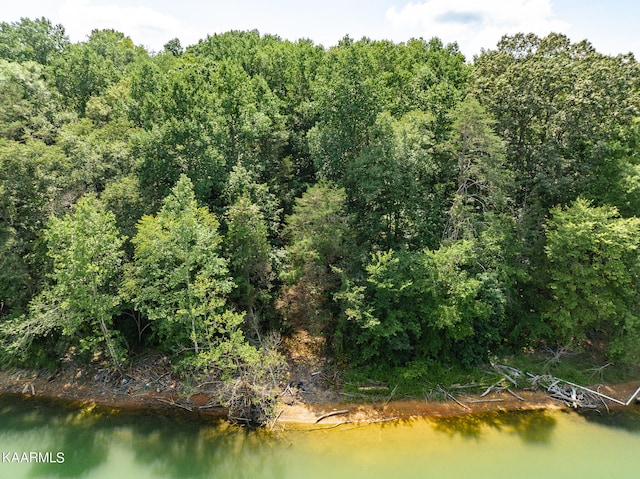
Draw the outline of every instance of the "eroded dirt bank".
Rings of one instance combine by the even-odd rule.
[[[215,415],[224,414],[224,409],[217,405],[209,394],[190,393],[172,376],[170,367],[159,357],[131,370],[130,378],[124,380],[111,378],[100,368],[81,368],[70,366],[53,374],[46,371],[16,370],[12,371],[0,371],[0,392],[48,397],[109,407],[133,409],[145,408],[182,409],[196,414]],[[478,394],[466,394],[442,401],[412,400],[381,400],[369,403],[341,401],[339,395],[313,387],[304,390],[285,388],[279,413],[278,421],[284,423],[314,423],[332,425],[348,422],[371,422],[418,417],[442,417],[502,410],[517,410],[567,408],[565,404],[554,399],[544,392],[520,390],[515,394],[504,392],[493,392],[482,397]],[[625,402],[639,386],[639,381],[613,385],[591,385],[600,392]],[[602,409],[621,407],[603,402]]]

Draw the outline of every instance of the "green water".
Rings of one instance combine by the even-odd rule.
[[[640,412],[634,408],[623,412],[581,415],[565,412],[531,412],[501,413],[446,419],[426,419],[357,426],[353,424],[324,429],[313,426],[291,426],[279,433],[249,432],[210,419],[179,415],[168,416],[156,413],[124,412],[65,406],[29,399],[0,396],[0,452],[5,453],[50,452],[54,461],[58,452],[64,454],[64,462],[0,463],[0,478],[114,478],[118,479],[169,478],[440,478],[623,478],[640,477]]]

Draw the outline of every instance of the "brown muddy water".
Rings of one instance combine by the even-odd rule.
[[[365,425],[347,424],[338,426],[290,425],[278,432],[252,431],[235,427],[209,417],[148,411],[120,411],[12,396],[0,396],[0,478],[14,479],[25,478],[155,478],[368,478],[492,478],[640,478],[640,410],[637,406],[619,411],[582,414],[557,410],[501,412],[445,418],[425,418]]]

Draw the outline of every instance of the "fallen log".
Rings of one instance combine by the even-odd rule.
[[[513,391],[509,388],[505,389],[513,396],[519,400],[521,401],[525,401],[525,399]]]
[[[490,386],[479,396],[482,397],[483,397],[489,394],[493,389],[496,385],[497,384],[494,384]]]
[[[347,410],[341,410],[337,411],[333,411],[329,413],[322,415],[316,419],[315,424],[316,424],[325,419],[332,416],[348,414],[351,411]]]
[[[627,407],[640,393],[640,386],[629,399],[625,404]]]
[[[398,420],[398,417],[389,417],[391,418],[386,418],[374,420],[361,421],[353,420],[348,420],[344,421],[328,426],[315,429],[311,429],[311,431],[324,430],[333,429],[347,424],[366,425],[389,422]]]
[[[572,383],[568,381],[560,380],[563,382],[571,386],[576,387],[585,391],[613,402],[622,405],[627,405],[626,403],[619,400],[606,395],[585,387]]]
[[[445,395],[451,399],[463,408],[467,410],[471,409],[469,407],[458,400],[452,395],[449,392],[445,391],[444,390]]]
[[[184,409],[190,412],[193,412],[193,409],[187,406],[180,404],[173,400],[169,401],[161,397],[154,397],[154,399],[166,404]]]
[[[472,404],[479,403],[484,403],[499,402],[503,402],[504,400],[505,399],[501,399],[495,398],[497,399],[474,399],[468,400],[468,403]]]

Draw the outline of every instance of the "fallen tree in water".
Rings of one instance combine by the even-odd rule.
[[[603,406],[608,409],[608,402],[622,406],[628,406],[640,395],[640,387],[625,401],[618,399],[592,388],[587,387],[547,374],[535,375],[510,366],[491,364],[494,371],[498,373],[500,379],[487,386],[483,386],[484,390],[478,398],[466,398],[466,403],[461,401],[451,393],[440,386],[436,389],[447,399],[452,400],[465,409],[469,409],[467,405],[482,402],[491,402],[502,401],[502,399],[482,399],[491,393],[498,393],[507,392],[522,402],[526,400],[515,392],[512,388],[521,390],[544,391],[551,398],[561,402],[568,407],[575,409],[593,409]],[[479,387],[475,383],[473,387]]]
[[[520,386],[517,381],[521,378],[525,378],[532,389],[537,390],[543,389],[548,393],[551,398],[558,400],[562,402],[569,407],[576,409],[583,408],[596,408],[602,405],[607,406],[606,401],[627,407],[640,393],[640,387],[631,395],[627,401],[623,401],[587,387],[549,375],[535,375],[531,373],[522,374],[522,371],[512,367],[499,365],[493,365],[494,369],[503,374],[503,381],[507,380],[516,386]]]
[[[594,390],[583,386],[548,375],[542,375],[536,376],[528,372],[529,380],[534,388],[544,388],[552,398],[563,402],[568,406],[575,409],[582,408],[596,408],[604,404],[606,408],[606,400],[621,405],[627,405],[627,403]]]

